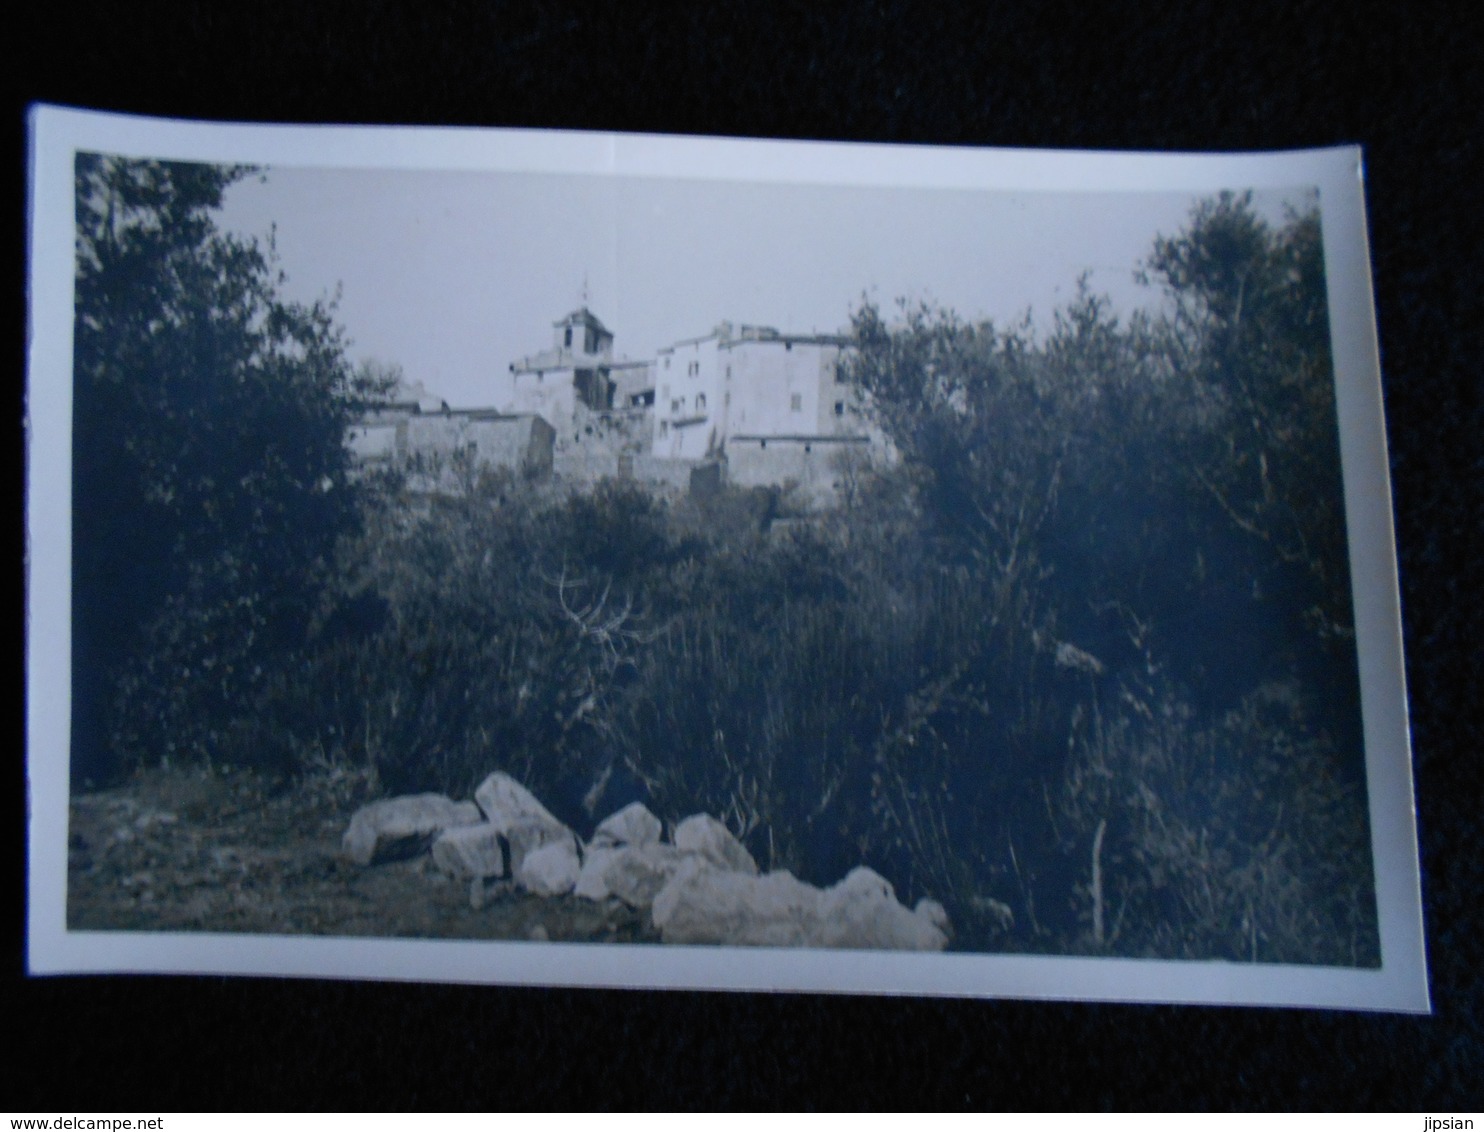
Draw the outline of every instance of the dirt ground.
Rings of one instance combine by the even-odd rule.
[[[509,884],[489,883],[476,910],[468,883],[452,881],[434,869],[427,855],[361,869],[341,856],[340,839],[354,810],[369,798],[365,778],[334,769],[290,784],[238,769],[149,769],[117,788],[74,796],[70,805],[67,913],[69,928],[437,938],[465,938],[599,942],[657,942],[647,912],[635,912],[614,899],[600,904],[574,898],[542,899],[518,893]]]

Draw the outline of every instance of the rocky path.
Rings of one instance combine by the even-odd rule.
[[[426,856],[363,868],[346,859],[340,841],[354,811],[367,799],[364,779],[336,770],[287,786],[252,773],[191,770],[150,770],[118,788],[73,796],[69,828],[68,921],[70,928],[485,939],[642,942],[658,940],[647,914],[613,900],[595,902],[573,897],[534,897],[503,881],[486,886],[481,908],[471,908],[469,886],[444,876]]]
[[[861,866],[828,888],[814,887],[781,870],[763,874],[742,844],[714,817],[697,813],[668,828],[637,801],[598,823],[588,843],[554,817],[525,787],[503,772],[492,772],[468,801],[427,794],[372,799],[366,778],[335,768],[289,785],[255,774],[198,769],[148,771],[119,788],[75,796],[70,809],[68,923],[73,929],[183,931],[593,942],[650,942],[744,946],[942,950],[952,935],[943,905],[926,898],[909,910],[882,876]]]

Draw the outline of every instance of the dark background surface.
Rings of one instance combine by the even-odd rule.
[[[1481,122],[1484,58],[1463,5],[1357,3],[863,4],[847,9],[729,0],[638,9],[546,3],[195,3],[165,8],[87,2],[25,7],[9,24],[10,288],[15,373],[24,365],[23,110],[32,99],[155,115],[231,120],[516,126],[945,144],[1236,151],[1360,142],[1364,147],[1399,549],[1434,1010],[1431,1018],[1272,1010],[448,987],[206,978],[24,979],[24,780],[19,758],[10,771],[5,972],[0,1012],[18,1043],[4,1070],[3,1106],[49,1112],[287,1107],[1175,1107],[1484,1108],[1481,773],[1481,481]],[[22,478],[19,429],[10,468]]]

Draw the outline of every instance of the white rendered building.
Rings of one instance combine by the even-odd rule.
[[[726,321],[704,337],[683,340],[659,351],[655,367],[654,455],[664,458],[702,459],[728,453],[740,446],[835,444],[866,441],[866,430],[856,393],[840,380],[839,362],[848,339],[840,335],[788,334],[767,327],[734,326]]]

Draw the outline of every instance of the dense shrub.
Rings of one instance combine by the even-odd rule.
[[[1203,725],[1171,692],[1127,692],[1108,721],[1099,716],[1079,746],[1063,790],[1064,848],[1086,858],[1074,900],[1083,929],[1073,939],[1073,949],[1152,957],[1375,966],[1380,962],[1364,792],[1339,774],[1340,761],[1329,737],[1312,729],[1293,685],[1260,688],[1219,719]]]
[[[551,504],[510,478],[494,477],[462,496],[413,499],[393,494],[372,507],[361,535],[343,549],[342,560],[353,564],[295,676],[266,707],[292,741],[370,763],[386,790],[438,789],[465,795],[491,770],[505,769],[538,791],[564,817],[578,825],[614,761],[610,698],[633,675],[634,655],[648,639],[649,623],[626,569],[640,570],[642,560],[614,558],[592,531],[623,532],[664,561],[664,547],[646,538],[663,536],[662,517],[647,495],[605,487],[586,499]],[[360,631],[330,632],[347,608],[368,604],[385,610],[378,623]]]
[[[141,160],[82,153],[75,165],[76,247],[73,373],[73,772],[76,780],[107,779],[146,757],[211,755],[220,738],[249,714],[271,673],[302,640],[301,630],[321,591],[336,538],[354,519],[343,437],[356,384],[328,306],[283,301],[271,249],[220,233],[211,217],[228,185],[248,173],[243,168]]]
[[[465,796],[491,769],[512,772],[579,832],[634,796],[671,822],[702,810],[723,819],[762,863],[826,885],[862,862],[885,874],[908,901],[929,895],[947,904],[961,947],[1374,965],[1377,946],[1348,592],[1316,224],[1306,215],[1273,232],[1237,197],[1201,205],[1184,234],[1157,242],[1146,269],[1172,300],[1165,314],[1121,322],[1083,286],[1040,341],[1028,324],[999,328],[916,306],[890,323],[871,305],[859,310],[845,378],[858,384],[896,458],[887,467],[852,469],[840,507],[810,512],[781,489],[729,489],[669,502],[619,480],[569,494],[465,466],[432,469],[445,493],[413,492],[393,478],[362,480],[359,526],[339,524],[338,571],[312,602],[265,607],[252,562],[224,555],[164,605],[130,693],[148,719],[186,721],[220,757],[300,768],[347,760],[368,766],[387,792],[434,789]]]
[[[1111,925],[1087,923],[1088,853],[1126,852],[1127,830],[1153,783],[1122,792],[1068,842],[1056,799],[1088,790],[1105,768],[1086,752],[1125,743],[1126,730],[1146,721],[1138,712],[1173,711],[1209,759],[1198,796],[1226,815],[1228,844],[1208,859],[1211,832],[1193,817],[1195,836],[1163,845],[1171,859],[1151,868],[1163,878],[1184,854],[1206,889],[1218,874],[1249,902],[1246,958],[1277,955],[1369,962],[1373,928],[1355,664],[1318,213],[1295,215],[1275,231],[1254,215],[1248,198],[1226,195],[1196,207],[1185,232],[1157,240],[1144,272],[1168,296],[1164,313],[1119,322],[1083,285],[1040,342],[1030,327],[965,323],[950,313],[906,305],[891,325],[869,304],[856,317],[857,352],[847,367],[903,459],[897,474],[936,562],[959,564],[989,599],[978,628],[986,650],[947,657],[911,702],[913,744],[885,730],[881,743],[912,769],[886,776],[900,802],[880,807],[942,888],[971,898],[987,888],[1017,913],[1017,945],[1040,948],[1073,938],[1109,946]],[[1171,921],[1172,907],[1125,897],[1137,926],[1122,942],[1164,953],[1237,955],[1230,923]],[[1294,860],[1296,841],[1282,840],[1282,867],[1259,851],[1262,815],[1215,804],[1250,787],[1287,800],[1286,832],[1319,839]],[[1302,733],[1250,708],[1259,688],[1297,685],[1314,719]],[[1133,694],[1178,672],[1182,694]],[[1301,888],[1313,922],[1298,923]],[[971,771],[970,750],[988,755]]]

